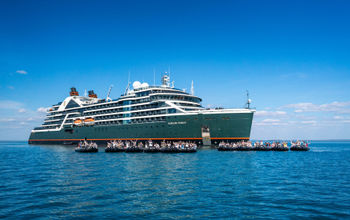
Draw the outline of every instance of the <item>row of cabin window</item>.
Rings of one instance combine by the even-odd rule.
[[[166,112],[166,110],[156,110],[154,111],[141,112],[133,113],[132,114],[133,117],[140,116],[154,115],[161,114],[165,114]],[[124,116],[121,114],[117,114],[119,115],[114,115],[98,116],[97,115],[96,120],[105,119],[117,118],[121,118]]]
[[[159,95],[155,96],[152,96],[151,99],[152,100],[164,99],[171,100],[177,100],[188,101],[193,102],[200,103],[200,100],[197,98],[189,97],[185,96],[181,96],[165,95]]]
[[[49,120],[53,120],[60,119],[64,118],[64,116],[57,116],[49,118]]]
[[[153,111],[141,112],[132,113],[133,118],[134,117],[141,116],[153,115],[164,114],[166,113],[166,110],[157,110]]]
[[[122,112],[125,110],[123,109],[111,109],[107,110],[104,110],[92,112],[88,112],[84,114],[86,115],[93,115],[100,114],[113,113]],[[150,105],[136,106],[131,108],[131,110],[142,110],[146,109],[155,108],[159,105],[155,104],[148,104]],[[125,109],[128,110],[130,110],[130,108]]]
[[[165,121],[165,117],[156,117],[154,118],[149,118],[137,119],[133,119],[131,120],[133,124],[134,123],[141,123],[150,122]]]
[[[153,95],[155,93],[167,93],[182,94],[187,94],[181,91],[166,90],[152,90]]]
[[[84,115],[92,115],[101,114],[112,113],[123,112],[123,109],[109,109],[111,110],[106,110],[91,112],[84,113]]]
[[[186,103],[174,103],[180,106],[191,107],[198,107],[198,105]]]
[[[143,126],[137,127],[138,126],[132,127],[132,129],[136,129],[138,128],[142,129],[149,128],[162,128],[160,127],[164,128],[167,126],[163,125],[154,125],[156,126],[150,125],[145,125],[147,126]],[[106,132],[108,129],[108,127],[97,127],[93,129],[95,130],[93,131],[98,132]],[[130,128],[126,127],[120,127],[120,129],[123,129],[127,130]]]
[[[44,130],[48,129],[59,128],[59,126],[47,126],[43,127],[37,127],[33,129],[35,130]]]
[[[157,103],[152,103],[154,104],[150,104],[138,106],[133,106],[132,105],[131,110],[141,110],[146,109],[155,108],[159,107],[159,104]]]
[[[122,115],[109,115],[107,116],[100,116],[96,117],[96,120],[107,119],[117,118],[121,118],[124,116]]]
[[[54,119],[48,118],[50,119],[46,119],[44,120],[49,120],[52,121],[52,119],[54,123],[55,121],[55,123],[61,120],[63,120],[63,118]],[[45,121],[43,122],[46,123]],[[49,123],[48,121],[47,123]]]
[[[152,122],[165,121],[165,117],[159,117],[155,118],[151,118],[139,119],[135,119],[131,120],[131,123],[143,123]],[[121,120],[114,120],[116,121],[111,121],[97,122],[94,124],[99,125],[106,125],[119,124],[123,124],[123,121]]]
[[[84,110],[92,110],[104,108],[116,107],[123,106],[122,103],[118,102],[119,103],[112,103],[101,105],[88,107]]]
[[[57,124],[60,124],[62,122],[60,121],[54,121],[52,122],[44,122],[43,125]]]
[[[142,92],[136,93],[136,97],[148,96],[148,95],[153,92],[150,91],[145,91],[147,92]]]
[[[112,103],[101,105],[88,107],[84,110],[92,110],[106,108],[116,107],[120,107],[124,105],[134,104],[136,103],[149,102],[149,99],[140,99],[142,100],[132,101],[131,100],[131,104],[130,101],[125,101],[116,103]]]
[[[143,99],[133,100],[132,99],[131,104],[137,104],[147,102],[151,101],[150,100],[150,98],[145,98]]]
[[[159,93],[170,93],[181,94],[185,94],[181,91],[165,90],[149,90],[151,91],[138,92],[136,93],[136,97],[139,97],[146,96],[152,93],[152,94]]]

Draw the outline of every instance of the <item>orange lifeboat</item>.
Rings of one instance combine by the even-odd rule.
[[[93,125],[95,122],[94,118],[90,117],[89,117],[85,119],[84,122],[85,125]]]
[[[82,126],[83,124],[83,120],[79,118],[75,119],[73,123],[74,123],[74,125],[78,126]]]

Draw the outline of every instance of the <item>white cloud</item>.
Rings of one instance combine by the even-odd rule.
[[[284,111],[266,111],[262,110],[264,111],[257,111],[255,114],[255,116],[259,117],[270,116],[283,116],[288,114]]]
[[[26,109],[22,108],[21,107],[18,111],[19,113],[23,113],[26,112]]]
[[[350,120],[350,101],[336,101],[322,104],[317,104],[309,102],[302,102],[294,104],[285,105],[275,109],[264,109],[256,112],[253,124],[252,134],[258,136],[262,134],[272,137],[275,136],[276,138],[282,135],[289,136],[291,133],[298,134],[305,137],[314,135],[315,136],[319,135],[320,129],[328,132],[332,131],[334,137],[340,134],[344,135],[343,129],[344,130],[349,130]],[[343,130],[339,131],[336,130],[342,128]]]
[[[281,107],[284,108],[289,108],[296,109],[293,111],[297,113],[306,112],[329,112],[346,113],[350,113],[350,101],[346,102],[339,102],[335,101],[335,102],[318,105],[319,104],[307,103],[303,103],[291,104]]]
[[[313,120],[314,121],[301,121],[302,124],[316,124],[317,122]]]
[[[266,119],[261,120],[263,121],[253,122],[253,125],[260,126],[280,126],[287,125],[288,123],[284,121],[279,120],[281,119],[268,118]]]
[[[281,120],[277,119],[265,119],[261,122],[278,122]]]
[[[21,108],[22,108],[23,104],[19,102],[4,100],[5,101],[0,101],[0,109],[13,109],[17,110]]]
[[[48,106],[47,108],[43,107],[40,107],[36,110],[39,112],[43,113],[47,113],[48,109],[49,110]]]
[[[12,122],[16,120],[13,118],[0,118],[0,122]]]
[[[16,73],[24,75],[28,74],[27,73],[27,71],[23,70],[17,70]]]
[[[289,124],[286,122],[256,122],[252,124],[254,125],[252,126],[285,126]]]

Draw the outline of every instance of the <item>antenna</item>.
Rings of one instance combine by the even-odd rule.
[[[113,87],[113,83],[109,88],[109,89],[106,99],[107,103],[108,101],[112,101],[113,100],[109,97],[110,95],[110,93]]]
[[[129,81],[125,91],[124,95],[128,94],[129,92],[130,83]]]
[[[191,88],[191,95],[194,95],[194,86],[193,81],[192,79]]]
[[[247,104],[246,102],[247,109],[250,109],[251,99],[249,97],[249,92],[250,91],[246,90],[247,94]]]
[[[130,81],[130,70],[128,73],[128,84],[125,91],[124,95],[128,94],[129,93]]]

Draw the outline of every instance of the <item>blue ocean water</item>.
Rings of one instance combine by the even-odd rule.
[[[339,219],[350,218],[350,142],[312,142],[310,152],[220,152],[209,149],[203,149],[194,154],[186,154],[104,153],[102,149],[96,154],[81,154],[74,152],[73,146],[41,146],[29,145],[24,142],[0,142],[0,218],[26,219],[39,218],[67,218],[71,219],[102,218],[150,218],[154,219],[183,218],[247,218],[330,218]]]

